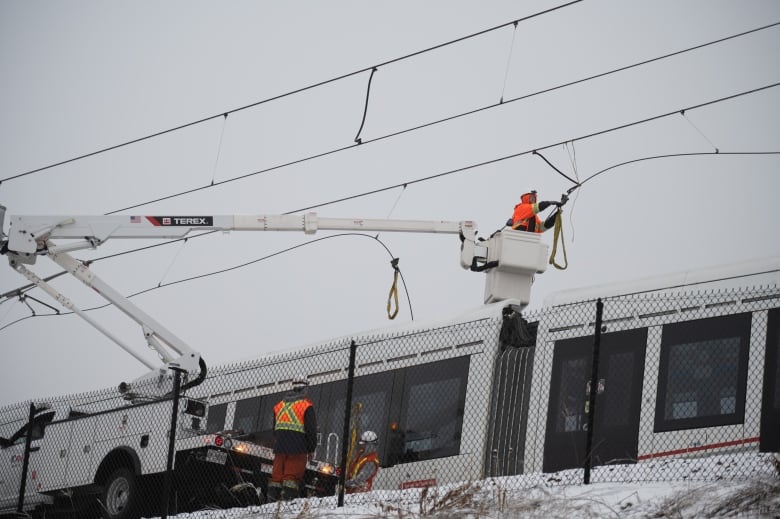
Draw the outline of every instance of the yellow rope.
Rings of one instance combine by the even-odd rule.
[[[565,270],[568,266],[568,262],[565,247],[565,242],[563,237],[562,210],[559,209],[556,216],[554,227],[553,248],[548,263],[560,270]],[[565,265],[563,266],[559,265],[555,260],[559,238],[562,247]]]
[[[388,295],[387,307],[388,319],[393,320],[397,316],[399,309],[398,293],[397,284],[399,272],[397,266],[397,259],[394,259],[391,263],[394,268],[394,279]],[[394,299],[395,306],[395,310],[391,313],[391,303]]]
[[[352,407],[350,423],[350,431],[348,448],[346,469],[349,470],[354,462],[355,453],[356,449],[355,448],[359,436],[358,425],[361,421],[361,417],[363,408],[363,404],[360,402],[355,402]],[[353,476],[353,474],[347,473],[346,480]]]

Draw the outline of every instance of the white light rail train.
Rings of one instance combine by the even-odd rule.
[[[209,403],[206,429],[213,433],[227,429],[245,434],[258,444],[270,445],[273,408],[293,375],[305,369],[311,382],[309,395],[317,409],[320,440],[316,457],[338,466],[343,442],[349,346],[355,340],[356,357],[352,400],[358,428],[378,432],[381,466],[373,489],[399,489],[502,476],[582,467],[584,463],[597,297],[603,299],[592,465],[641,462],[657,458],[696,456],[742,450],[778,452],[780,441],[780,257],[617,285],[560,293],[547,299],[544,308],[526,315],[516,312],[511,299],[486,305],[473,313],[444,322],[408,325],[315,345],[295,352],[213,369],[210,379],[192,393]]]

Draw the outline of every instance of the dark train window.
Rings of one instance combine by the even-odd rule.
[[[258,417],[260,413],[261,397],[255,397],[237,401],[236,404],[232,430],[242,431],[245,434],[254,434],[258,429]]]
[[[393,461],[400,463],[457,455],[460,449],[466,391],[468,378],[469,357],[461,357],[435,363],[435,367],[429,363],[404,369],[403,393],[400,418],[394,430],[391,425],[392,437],[390,441]]]
[[[760,434],[760,441],[759,448],[760,452],[780,452],[780,308],[775,308],[768,311],[768,325],[766,341],[764,372],[764,379],[762,395]]]
[[[743,423],[744,419],[747,366],[751,320],[751,314],[746,313],[664,325],[662,338],[654,431],[658,432]]]
[[[353,389],[351,420],[356,428],[356,435],[370,429],[379,435],[379,455],[382,460],[385,446],[384,430],[386,430],[393,386],[394,371],[356,377]],[[317,408],[318,426],[320,435],[317,456],[332,463],[337,463],[340,459],[342,440],[344,429],[345,407],[347,385],[345,381],[323,385],[321,403]]]
[[[227,403],[212,405],[208,407],[206,433],[213,434],[224,430],[226,417]]]

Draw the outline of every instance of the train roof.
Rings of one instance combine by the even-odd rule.
[[[553,293],[544,299],[543,309],[602,298],[651,293],[672,293],[695,290],[725,289],[743,287],[780,286],[780,255],[736,263],[681,271],[658,276],[648,277],[622,282],[564,290]]]

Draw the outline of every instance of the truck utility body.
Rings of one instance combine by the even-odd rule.
[[[196,231],[302,231],[308,235],[320,230],[336,230],[454,234],[460,239],[460,264],[464,269],[486,273],[485,303],[508,300],[518,311],[528,304],[533,276],[546,270],[547,248],[536,234],[507,230],[495,233],[487,239],[477,238],[477,225],[471,221],[376,220],[347,218],[319,218],[314,212],[303,215],[151,216],[146,215],[104,216],[10,216],[8,235],[0,234],[0,252],[8,257],[10,266],[68,310],[74,312],[150,370],[132,382],[121,382],[113,406],[103,405],[100,410],[34,409],[27,425],[19,418],[20,427],[2,440],[0,513],[31,510],[65,498],[71,506],[89,502],[103,516],[112,519],[137,517],[141,508],[141,495],[160,488],[170,452],[171,418],[176,413],[179,425],[173,445],[176,479],[192,485],[177,484],[177,506],[180,511],[215,503],[219,493],[227,488],[230,505],[238,498],[245,505],[263,497],[273,458],[272,449],[228,435],[206,434],[199,422],[206,414],[205,403],[196,401],[174,414],[173,403],[175,372],[182,375],[181,395],[205,381],[207,368],[199,353],[90,270],[89,265],[71,256],[74,251],[96,248],[110,239],[177,239]],[[140,326],[146,346],[158,353],[160,364],[153,364],[137,353],[140,348],[115,335],[29,268],[45,256],[107,300]],[[337,489],[333,466],[320,460],[307,466],[306,493],[319,495],[332,494]],[[212,474],[208,488],[188,480],[188,472]],[[4,230],[5,207],[0,206],[0,231]]]

